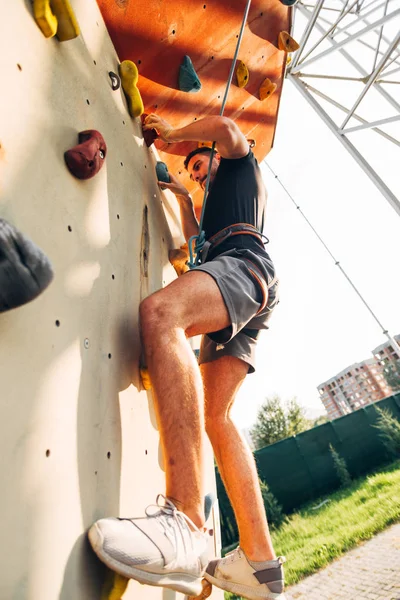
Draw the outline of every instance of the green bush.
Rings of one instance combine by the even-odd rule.
[[[333,461],[335,470],[338,477],[340,481],[342,487],[347,487],[351,482],[351,478],[347,468],[346,461],[341,457],[331,443],[329,446],[330,451]]]
[[[389,410],[375,407],[379,415],[377,423],[374,427],[378,429],[380,432],[379,436],[387,449],[393,456],[400,455],[400,423],[397,418],[395,418]]]
[[[279,526],[284,520],[284,516],[282,512],[282,508],[279,504],[275,497],[269,489],[268,485],[264,482],[260,480],[260,486],[264,504],[266,512],[269,525],[271,528],[275,528]]]

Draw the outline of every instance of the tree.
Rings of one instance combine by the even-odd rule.
[[[400,360],[396,360],[398,361],[389,362],[385,367],[383,371],[383,375],[385,379],[387,384],[391,387],[394,392],[400,390]]]
[[[392,414],[388,409],[381,409],[378,407],[374,407],[379,414],[376,427],[380,432],[379,436],[390,453],[395,456],[400,454],[400,421],[395,417]]]
[[[329,448],[333,461],[335,470],[338,477],[340,481],[342,487],[347,487],[351,482],[351,477],[348,471],[347,466],[345,459],[341,457],[332,444],[329,444]]]
[[[257,449],[269,445],[286,438],[304,431],[310,427],[310,422],[305,418],[304,409],[298,402],[296,398],[293,398],[284,404],[278,395],[274,395],[266,400],[258,411],[257,420],[250,432],[252,438]]]

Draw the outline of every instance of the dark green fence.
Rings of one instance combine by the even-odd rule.
[[[346,462],[349,473],[353,478],[369,472],[388,461],[390,457],[379,436],[379,432],[375,427],[378,416],[375,406],[389,409],[393,415],[400,419],[400,393],[390,397],[340,418],[256,451],[255,457],[260,478],[267,483],[285,513],[289,513],[303,504],[335,490],[340,486],[329,448],[330,443]],[[232,509],[217,470],[217,486],[221,518],[222,542],[223,548],[238,541],[238,532]]]

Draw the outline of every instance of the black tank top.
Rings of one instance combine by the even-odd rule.
[[[253,153],[249,151],[247,155],[239,159],[228,159],[222,158],[214,179],[208,194],[203,222],[203,227],[207,239],[226,227],[236,223],[247,223],[253,225],[261,232],[263,231],[265,210],[267,201],[267,193],[262,178],[258,163]],[[265,252],[255,238],[249,235],[236,235],[226,240],[209,253],[208,260],[229,249],[236,248],[248,248],[258,253]]]

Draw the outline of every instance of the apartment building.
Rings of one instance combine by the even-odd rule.
[[[334,419],[391,395],[394,391],[386,382],[384,375],[384,370],[387,364],[400,359],[398,353],[388,340],[373,350],[373,357],[352,365],[318,386],[318,390],[323,404],[327,412],[329,419]],[[395,335],[395,340],[400,345],[400,335]]]

